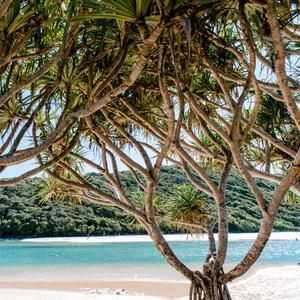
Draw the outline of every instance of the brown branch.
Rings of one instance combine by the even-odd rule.
[[[138,78],[146,65],[149,57],[157,40],[160,36],[165,26],[165,21],[161,21],[155,28],[152,32],[148,39],[144,40],[143,46],[140,53],[141,53],[138,60],[134,66],[127,79],[117,87],[109,92],[102,96],[96,97],[95,102],[91,104],[87,104],[84,108],[80,109],[72,114],[71,115],[73,118],[86,117],[97,111],[103,107],[108,103],[114,98],[125,92],[128,88],[132,86]]]
[[[171,146],[175,138],[177,138],[176,133],[176,127],[181,125],[175,122],[175,118],[174,105],[171,99],[170,95],[168,91],[167,82],[165,75],[164,76],[165,70],[165,66],[166,48],[165,46],[160,48],[159,57],[159,86],[163,100],[164,106],[167,112],[168,122],[168,131],[163,144],[155,162],[153,170],[153,176],[156,177],[160,171],[161,165]]]
[[[105,110],[102,110],[103,115],[105,116],[108,122],[120,132],[123,136],[125,138],[131,143],[133,144],[142,157],[145,163],[147,171],[151,174],[153,173],[153,169],[151,161],[147,153],[140,143],[131,135],[121,126],[113,119],[109,117],[109,116]]]
[[[137,183],[140,188],[144,191],[146,188],[144,184],[141,180],[137,172],[129,165],[124,161],[122,161],[128,168],[133,176],[133,177]]]
[[[39,26],[37,26],[26,31],[20,41],[16,42],[15,43],[12,48],[6,56],[0,59],[0,68],[1,68],[7,64],[12,61],[12,57],[14,57],[17,53],[23,46],[28,39],[32,34]]]
[[[120,200],[122,200],[129,205],[133,207],[134,207],[133,203],[132,202],[126,194],[122,186],[118,173],[118,171],[114,156],[113,155],[106,147],[106,144],[103,142],[101,142],[102,163],[104,168],[104,175],[113,189],[117,196],[121,198]],[[107,158],[107,154],[109,155],[112,163],[114,175],[115,176],[111,175],[111,174],[109,170]]]
[[[101,173],[104,173],[104,169],[99,165],[84,157],[74,152],[71,152],[70,155],[77,159],[81,160],[82,161],[91,167],[95,169]]]
[[[263,214],[267,214],[267,209],[265,201],[262,193],[257,186],[255,182],[244,163],[243,159],[242,159],[240,151],[240,147],[237,143],[233,143],[231,146],[231,152],[234,159],[234,161],[241,175],[242,175],[255,198]]]
[[[20,176],[8,179],[0,180],[0,186],[7,186],[16,185],[16,184],[21,182],[28,178],[33,176],[47,169],[57,163],[71,152],[77,142],[79,137],[78,132],[74,137],[69,145],[64,152],[63,152],[59,155],[55,157],[51,160],[38,167],[26,172]]]
[[[180,157],[181,161],[181,166],[183,169],[183,170],[188,178],[193,184],[193,185],[201,191],[208,195],[209,196],[213,197],[213,193],[197,180],[195,178],[189,168],[187,162]]]
[[[126,118],[129,121],[144,129],[145,131],[146,132],[151,135],[157,139],[161,141],[163,141],[165,137],[161,137],[165,134],[158,128],[155,128],[146,118],[142,117],[142,114],[137,112],[136,108],[135,110],[134,117],[133,117],[127,113],[119,109],[114,110],[116,111]]]
[[[5,15],[8,10],[10,6],[13,2],[15,0],[4,0],[0,6],[0,19]]]
[[[275,70],[278,82],[280,88],[284,99],[288,107],[292,118],[300,131],[300,113],[298,108],[294,100],[289,87],[288,82],[287,76],[285,68],[285,50],[283,45],[279,23],[276,16],[277,16],[275,1],[271,0],[272,1],[268,1],[268,5],[266,10],[266,14],[270,27],[274,50]]]
[[[109,140],[109,138],[104,135],[99,128],[94,125],[92,119],[89,117],[87,117],[86,120],[87,124],[93,133],[102,141],[110,147],[113,151],[114,152],[116,152],[120,158],[127,162],[133,168],[139,171],[146,176],[148,174],[146,170],[141,166],[121,151],[114,143]]]
[[[90,92],[90,96],[89,96],[91,99],[100,94],[109,83],[117,76],[119,72],[122,67],[126,57],[128,46],[128,42],[132,28],[128,23],[125,23],[125,28],[123,38],[123,40],[120,53],[115,61],[112,65],[110,72],[106,75],[104,80],[99,79],[94,85]]]
[[[271,234],[275,220],[278,209],[285,195],[289,189],[294,183],[296,179],[300,173],[300,151],[299,151],[294,161],[294,165],[292,165],[285,177],[284,177],[274,193],[268,208],[268,214],[264,214],[260,229],[256,239],[248,252],[241,262],[233,269],[226,274],[225,273],[224,280],[227,282],[239,277],[248,271],[258,258],[262,252]]]
[[[242,141],[246,138],[249,131],[250,131],[254,124],[258,115],[260,106],[261,98],[261,93],[258,82],[255,75],[256,61],[255,43],[250,29],[250,25],[247,18],[245,11],[245,4],[244,0],[240,0],[239,5],[240,19],[242,27],[242,30],[246,44],[249,55],[249,65],[248,70],[249,76],[253,86],[255,93],[255,103],[253,111],[249,122],[245,128],[243,134]],[[241,120],[240,118],[239,124]],[[233,126],[235,126],[234,124],[233,122]]]
[[[94,193],[96,195],[110,202],[115,206],[120,208],[129,213],[139,218],[143,218],[145,217],[143,213],[141,211],[134,207],[111,196],[106,193],[95,187],[89,183],[75,171],[70,167],[64,163],[59,161],[59,165],[62,167],[79,181],[84,189]],[[76,186],[76,182],[74,182],[75,188]]]
[[[73,121],[75,120],[69,119],[69,123],[65,122],[61,124],[49,135],[47,139],[42,142],[41,144],[36,147],[23,150],[21,154],[15,156],[5,155],[1,156],[0,159],[0,166],[5,166],[14,165],[31,159],[35,157],[43,151],[50,147],[55,141],[54,142],[54,137],[59,136],[60,136],[65,133],[65,127],[75,122]]]
[[[225,131],[213,121],[209,118],[209,117],[200,107],[196,102],[191,92],[189,91],[185,91],[185,95],[190,105],[193,109],[209,126],[215,130],[217,134],[221,136],[226,142],[229,142],[229,137]]]
[[[222,78],[219,75],[217,68],[215,68],[211,62],[208,58],[209,57],[204,57],[203,60],[205,64],[206,64],[208,69],[213,75],[217,81],[223,93],[227,104],[231,109],[233,111],[235,110],[235,106],[236,106],[231,96],[228,88],[226,84]]]
[[[49,62],[45,63],[45,65],[39,70],[33,74],[17,84],[13,86],[6,92],[0,97],[0,107],[1,107],[13,96],[41,77],[52,68],[53,65],[59,60],[60,56],[60,51],[57,52]]]
[[[4,154],[3,153],[7,148],[12,141],[22,121],[20,120],[22,119],[18,119],[16,123],[11,130],[8,136],[5,140],[5,142],[1,145],[0,150],[0,155]],[[3,139],[4,141],[4,138]]]

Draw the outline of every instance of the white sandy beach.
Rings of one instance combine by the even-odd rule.
[[[287,266],[285,267],[275,267],[263,269],[259,270],[248,278],[244,280],[240,280],[231,284],[230,287],[232,294],[233,299],[250,300],[272,300],[276,299],[285,300],[300,300],[300,266]]]
[[[32,242],[30,243],[39,242],[37,243],[46,242],[52,242],[75,243],[111,243],[134,242],[151,242],[151,238],[147,235],[122,235],[118,236],[80,237],[69,237],[47,238],[32,238],[20,240],[23,242]],[[194,236],[183,234],[166,234],[164,236],[167,241],[175,241],[198,240],[207,240],[207,236],[206,234]],[[273,232],[271,235],[270,240],[300,240],[300,232]],[[229,240],[231,241],[254,240],[258,234],[255,233],[229,233]],[[215,236],[216,240],[218,237],[216,234]]]
[[[0,282],[0,299],[11,300],[92,300],[96,299],[103,300],[169,300],[174,299],[183,300],[187,300],[188,287],[188,283],[160,282],[98,282],[98,288],[89,289],[87,288],[77,292],[58,290],[62,288],[59,283],[49,285],[49,289],[42,289],[38,283],[24,284],[23,288],[14,288],[10,285],[7,289]],[[285,266],[283,267],[276,267],[261,269],[246,279],[243,279],[229,285],[233,299],[252,300],[271,300],[275,299],[288,300],[300,300],[300,266]],[[166,291],[171,289],[179,294],[175,296],[165,296]],[[161,296],[152,296],[152,294],[161,294]],[[134,285],[138,287],[134,290]]]
[[[4,289],[0,291],[0,298],[7,300],[97,300],[95,299],[104,300],[131,300],[129,299],[138,300],[161,300],[165,298],[146,296],[136,296],[132,295],[128,296],[120,295],[109,295],[87,294],[83,294],[67,292],[62,292],[42,290],[14,290]]]

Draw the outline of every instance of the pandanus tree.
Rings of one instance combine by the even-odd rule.
[[[277,211],[287,192],[300,193],[299,179],[300,165],[299,136],[300,122],[298,73],[295,67],[299,53],[299,10],[297,1],[234,0],[230,1],[140,0],[105,0],[75,1],[3,0],[0,5],[0,36],[1,42],[0,65],[0,131],[1,135],[0,162],[1,173],[10,167],[33,159],[39,164],[18,177],[0,179],[0,185],[13,185],[43,171],[49,179],[44,198],[59,195],[77,200],[118,207],[134,217],[146,230],[167,262],[191,281],[190,299],[230,299],[227,283],[246,273],[260,256],[271,234]],[[261,213],[261,226],[256,239],[243,259],[231,270],[224,272],[223,268],[228,247],[228,220],[226,192],[226,183],[230,172],[237,172],[242,176],[256,200]],[[213,212],[204,213],[199,201],[190,201],[190,210],[182,203],[174,214],[164,212],[155,202],[161,167],[167,161],[182,168],[190,182],[199,192],[201,200],[215,203]],[[164,238],[160,226],[161,221],[203,230],[209,233],[211,246],[202,270],[195,271],[180,261]],[[126,190],[120,176],[120,170],[125,168],[130,171],[140,193],[138,198]],[[88,165],[106,179],[106,185],[97,186],[91,177],[82,175],[80,165]],[[266,199],[254,178],[262,178],[276,184],[276,188],[271,198]],[[217,247],[213,242],[212,230],[215,216],[218,239]],[[211,178],[211,172],[219,172],[218,183]],[[91,150],[96,154],[97,160],[91,158]],[[173,208],[168,202],[166,208]]]

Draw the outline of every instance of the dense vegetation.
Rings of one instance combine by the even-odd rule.
[[[0,238],[59,236],[121,234],[133,234],[141,231],[131,219],[119,209],[95,204],[85,203],[80,204],[50,199],[46,203],[41,203],[41,194],[42,182],[41,178],[34,178],[13,187],[1,187],[0,192]],[[229,226],[231,232],[252,232],[258,230],[261,216],[254,199],[242,178],[233,173],[229,178],[228,185]],[[177,188],[188,182],[182,171],[175,167],[163,167],[160,182],[156,192],[167,202],[176,201],[175,195]],[[275,225],[274,230],[300,230],[300,205],[285,202],[280,209]],[[122,172],[121,177],[126,189],[132,193],[136,193],[138,188],[128,172]],[[257,184],[263,189],[266,198],[273,193],[274,186],[260,179]],[[90,179],[99,183],[103,183],[103,179],[98,175],[92,173],[88,175]],[[182,230],[165,224],[164,232],[172,232]]]

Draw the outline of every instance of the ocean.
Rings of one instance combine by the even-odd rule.
[[[161,280],[170,279],[178,280],[185,279],[168,265],[156,249],[152,242],[92,243],[87,242],[81,243],[38,242],[28,242],[12,240],[1,240],[0,245],[0,281],[22,280],[26,281],[51,280],[90,280]],[[294,240],[270,240],[256,265],[264,266],[295,265],[300,261],[300,241]],[[207,254],[207,241],[176,241],[170,242],[172,249],[182,261],[193,269],[199,269]],[[244,240],[242,241],[230,241],[225,269],[229,269],[239,262],[247,252],[253,241]]]

